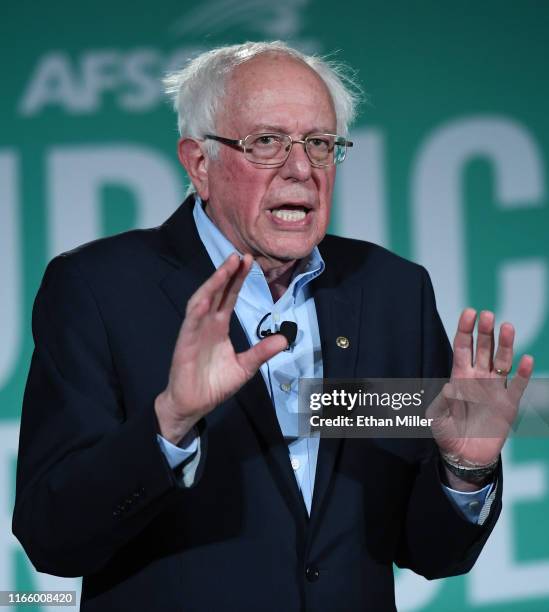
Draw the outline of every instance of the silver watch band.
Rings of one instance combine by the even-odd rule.
[[[462,463],[459,459],[441,452],[441,456],[443,463],[448,470],[462,480],[474,484],[478,484],[488,479],[496,470],[499,463],[499,457],[494,461],[486,465],[469,465]]]

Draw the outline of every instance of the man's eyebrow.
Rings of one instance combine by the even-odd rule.
[[[262,132],[287,134],[288,133],[286,129],[279,125],[263,124],[258,124],[252,128],[253,131],[249,133],[262,133]],[[316,128],[308,130],[304,135],[323,133],[335,133],[334,131],[328,128],[320,127]]]
[[[253,127],[253,132],[251,133],[268,132],[287,133],[285,129],[282,126],[278,125],[263,124],[259,124]]]

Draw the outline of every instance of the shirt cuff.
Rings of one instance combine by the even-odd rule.
[[[467,492],[457,491],[445,485],[442,485],[446,495],[461,512],[470,523],[482,525],[488,514],[495,495],[497,487],[497,483],[491,483],[477,491]]]
[[[175,469],[183,463],[192,457],[192,455],[198,451],[199,443],[199,436],[196,428],[192,428],[181,440],[178,445],[175,445],[164,438],[159,434],[157,434],[157,439],[161,450],[166,458],[171,469]]]

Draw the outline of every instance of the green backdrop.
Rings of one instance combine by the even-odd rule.
[[[201,4],[182,1],[57,2],[41,3],[25,1],[5,4],[0,10],[1,71],[0,134],[0,589],[78,588],[78,582],[35,573],[10,531],[20,404],[32,346],[30,323],[32,302],[47,261],[57,253],[99,236],[162,222],[183,198],[185,178],[177,162],[175,118],[161,92],[159,77],[196,52],[223,43],[282,38],[309,52],[338,52],[336,56],[356,69],[369,98],[351,135],[356,144],[338,174],[332,232],[373,240],[425,265],[431,272],[443,321],[450,335],[464,305],[496,310],[498,319],[516,323],[518,351],[534,353],[538,378],[549,373],[549,214],[546,172],[549,143],[548,97],[549,2],[351,1],[337,4],[323,0],[206,0]],[[429,582],[406,571],[397,573],[399,610],[533,612],[549,609],[549,440],[542,437],[512,439],[505,449],[505,512],[474,570],[465,577]]]

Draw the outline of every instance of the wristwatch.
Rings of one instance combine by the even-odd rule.
[[[500,457],[499,457],[488,465],[465,463],[458,458],[445,453],[441,453],[441,457],[444,465],[448,470],[463,481],[473,484],[480,484],[488,479],[496,470],[499,463]]]

